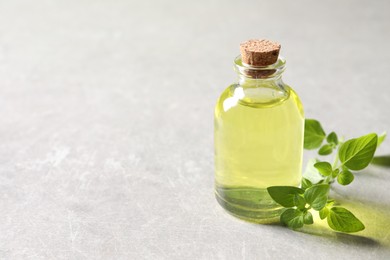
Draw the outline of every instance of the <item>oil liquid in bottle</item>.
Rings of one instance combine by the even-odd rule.
[[[216,168],[215,177],[215,186],[216,198],[220,205],[233,215],[249,221],[263,223],[272,222],[279,218],[282,208],[272,200],[267,191],[266,187],[279,185],[288,186],[299,186],[301,180],[304,122],[303,107],[295,92],[281,81],[281,74],[284,70],[285,61],[281,58],[276,57],[277,61],[267,66],[249,66],[243,62],[243,54],[235,60],[236,69],[239,74],[239,82],[228,87],[218,99],[215,110],[215,164]]]

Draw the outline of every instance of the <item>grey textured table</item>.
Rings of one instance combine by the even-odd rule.
[[[284,78],[299,94],[305,107],[306,116],[319,119],[328,131],[335,130],[350,138],[370,132],[390,131],[390,34],[389,1],[104,1],[4,1],[0,4],[0,259],[299,259],[306,257],[321,259],[390,259],[390,245],[390,170],[372,167],[357,175],[353,184],[335,191],[344,195],[351,210],[366,223],[366,230],[355,235],[346,235],[333,232],[320,223],[297,233],[277,225],[255,225],[238,220],[225,213],[215,202],[213,191],[213,106],[221,91],[236,78],[231,66],[240,42],[249,38],[264,37],[281,42],[283,55],[288,59]],[[378,154],[390,154],[390,140],[379,149]],[[305,161],[313,154],[305,153]]]

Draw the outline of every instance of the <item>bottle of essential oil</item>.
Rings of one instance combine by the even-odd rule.
[[[272,222],[279,217],[282,208],[271,199],[266,189],[270,186],[299,186],[301,178],[304,125],[304,114],[302,105],[296,93],[281,80],[285,67],[286,60],[279,56],[280,44],[266,40],[249,40],[240,45],[241,55],[234,60],[235,69],[238,74],[238,82],[231,85],[224,91],[218,100],[215,109],[215,193],[219,204],[234,216],[253,222],[263,223]]]

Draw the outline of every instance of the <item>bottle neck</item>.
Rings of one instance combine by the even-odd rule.
[[[277,62],[271,65],[262,67],[255,67],[242,63],[241,57],[239,55],[235,60],[235,69],[238,74],[238,83],[236,86],[236,91],[239,95],[236,97],[238,98],[246,103],[251,104],[268,103],[266,104],[276,103],[287,98],[289,95],[288,87],[282,82],[282,74],[285,68],[285,60],[280,57]]]
[[[285,69],[286,60],[280,56],[276,63],[266,66],[258,67],[260,66],[253,66],[246,64],[242,62],[241,56],[238,56],[234,62],[234,68],[238,74],[239,84],[243,86],[250,86],[254,87],[256,86],[260,87],[262,86],[271,84],[272,85],[276,84],[277,85],[282,84],[282,74]]]
[[[280,86],[284,84],[282,80],[282,75],[278,75],[273,77],[261,78],[255,78],[249,77],[246,75],[238,73],[238,83],[241,87],[246,88],[262,87],[271,86]]]

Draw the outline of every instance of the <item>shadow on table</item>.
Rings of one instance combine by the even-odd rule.
[[[365,187],[363,186],[353,194],[344,191],[344,187],[337,187],[335,184],[336,188],[332,186],[332,198],[336,200],[335,206],[341,206],[346,208],[359,218],[365,225],[365,230],[355,233],[343,233],[332,230],[328,225],[326,219],[322,221],[319,217],[318,212],[313,212],[314,224],[312,225],[307,225],[296,231],[303,233],[317,236],[340,242],[349,245],[357,245],[362,247],[373,248],[383,247],[389,249],[390,249],[390,205],[388,204],[378,202],[384,194],[375,194],[374,198],[368,199],[364,194]],[[366,178],[362,181],[372,181],[369,179],[374,179],[378,180],[384,178],[379,176],[367,169],[364,173],[361,172],[354,175],[362,175],[357,178]],[[278,222],[265,224],[277,227],[283,226]],[[389,179],[390,177],[390,168],[385,170],[389,172]],[[385,158],[390,160],[390,155]]]

